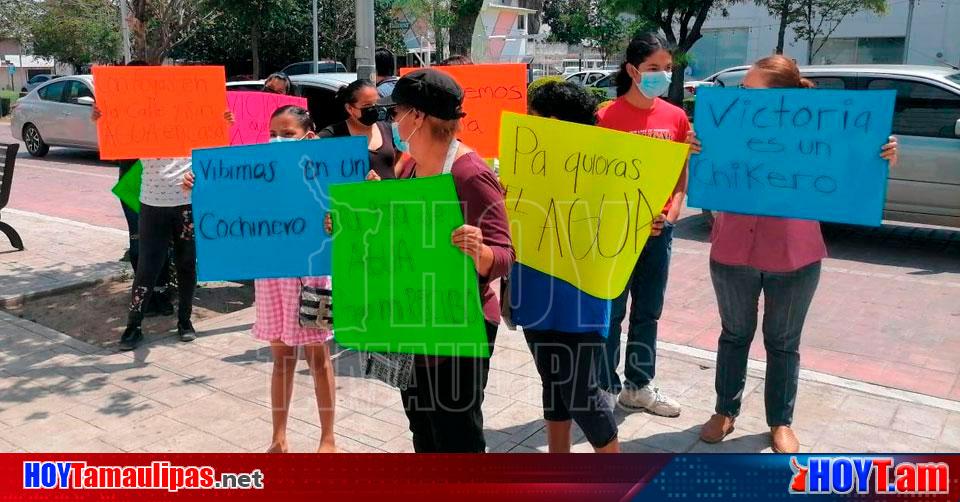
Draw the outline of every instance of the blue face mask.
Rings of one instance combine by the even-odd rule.
[[[642,72],[640,81],[636,85],[641,94],[648,98],[652,99],[656,97],[661,96],[667,92],[670,86],[672,79],[672,73],[667,71],[658,71],[654,72]]]
[[[394,146],[397,151],[402,153],[409,152],[410,146],[408,140],[402,140],[398,124],[411,112],[408,111],[404,116],[392,122],[391,126]]]
[[[304,138],[300,137],[302,138],[291,138],[276,136],[278,137],[272,137],[269,139],[269,143],[278,143],[285,142],[298,141]]]

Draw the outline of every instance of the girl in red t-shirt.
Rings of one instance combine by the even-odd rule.
[[[684,199],[687,173],[684,167],[672,196],[653,223],[650,236],[635,266],[625,291],[613,301],[610,326],[606,345],[597,362],[598,386],[610,393],[619,393],[619,403],[626,408],[643,409],[660,416],[676,417],[681,413],[679,404],[661,393],[652,382],[655,374],[657,326],[663,306],[671,252],[673,227],[680,213]],[[626,49],[625,61],[616,77],[618,97],[613,103],[598,112],[598,126],[679,142],[687,142],[691,127],[684,111],[660,98],[669,89],[673,67],[673,58],[666,41],[654,32],[635,37]],[[615,371],[619,360],[621,324],[625,316],[628,293],[632,299],[623,383]]]

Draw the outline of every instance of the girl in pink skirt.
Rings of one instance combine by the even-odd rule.
[[[252,332],[257,339],[270,343],[274,363],[271,381],[271,395],[273,431],[268,453],[284,453],[288,451],[286,431],[294,383],[298,347],[302,346],[313,377],[322,430],[318,453],[336,453],[334,430],[335,412],[335,394],[334,373],[328,342],[334,337],[331,330],[300,327],[299,317],[301,281],[303,285],[331,289],[330,276],[297,278],[260,279],[255,281],[256,320]],[[307,110],[296,106],[284,106],[275,111],[270,122],[270,142],[277,142],[316,138],[313,122]],[[194,174],[188,173],[183,182],[185,190],[193,189]]]

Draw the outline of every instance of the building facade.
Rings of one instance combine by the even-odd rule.
[[[897,64],[946,65],[960,67],[960,0],[887,0],[887,14],[857,13],[846,16],[810,61],[806,40],[797,40],[794,30],[787,28],[784,53],[802,64]],[[742,2],[729,7],[729,16],[714,15],[704,23],[703,37],[691,51],[693,60],[688,71],[688,78],[699,79],[728,67],[746,64],[773,53],[776,46],[779,20],[752,2]],[[914,11],[910,17],[911,3]]]

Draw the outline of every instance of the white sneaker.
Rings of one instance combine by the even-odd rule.
[[[661,393],[659,388],[650,384],[640,389],[625,389],[620,393],[619,400],[620,405],[626,408],[636,410],[644,410],[652,414],[665,417],[676,417],[680,415],[681,409],[679,403]]]
[[[617,395],[602,389],[599,389],[599,398],[604,404],[608,404],[611,409],[615,409],[617,401]]]

